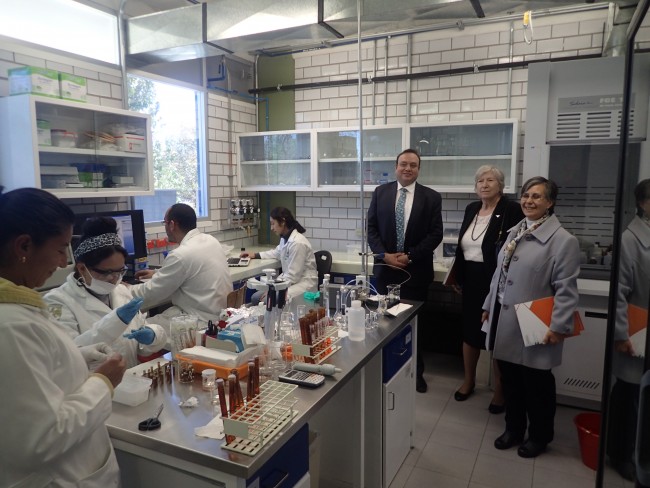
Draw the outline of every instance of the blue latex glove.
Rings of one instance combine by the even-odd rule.
[[[132,330],[131,333],[125,334],[122,336],[128,339],[135,339],[139,343],[146,345],[151,344],[155,338],[155,334],[153,330],[148,327],[144,326],[136,330]]]
[[[143,302],[143,298],[137,297],[139,298],[134,298],[128,303],[117,308],[116,311],[117,316],[126,324],[130,323],[137,314],[138,313]]]

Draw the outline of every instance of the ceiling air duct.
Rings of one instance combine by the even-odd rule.
[[[268,48],[279,48],[309,42],[331,40],[344,37],[323,21],[324,0],[313,1],[297,0],[241,0],[237,2],[219,0],[127,19],[127,56],[149,63],[184,60],[236,52],[246,52]]]

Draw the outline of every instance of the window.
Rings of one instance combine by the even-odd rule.
[[[198,217],[208,217],[207,180],[206,176],[204,114],[204,92],[129,74],[128,79],[128,103],[131,110],[149,114],[152,118],[153,159],[155,196],[135,197],[135,208],[143,209],[146,222],[160,222],[169,206],[175,203],[186,203],[195,209]]]
[[[2,15],[0,15],[0,34],[22,40],[118,65],[119,61],[117,17],[108,13],[81,4],[71,0],[31,0],[23,1],[2,2]]]

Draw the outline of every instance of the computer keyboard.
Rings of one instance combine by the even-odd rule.
[[[243,267],[248,266],[250,262],[250,258],[246,257],[233,257],[231,258],[227,258],[227,262],[229,267]]]

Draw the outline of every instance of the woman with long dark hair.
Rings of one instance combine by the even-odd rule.
[[[270,211],[270,222],[271,230],[280,237],[280,243],[275,249],[258,253],[245,252],[241,253],[241,257],[269,259],[280,259],[282,267],[282,272],[278,278],[291,283],[287,293],[290,297],[302,295],[306,291],[316,291],[318,284],[318,277],[315,258],[310,242],[303,234],[307,231],[294,217],[290,210],[284,207],[276,207]]]

